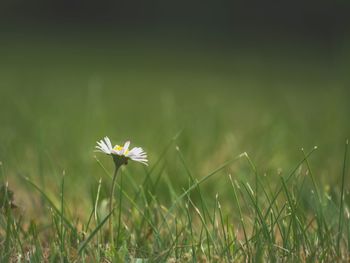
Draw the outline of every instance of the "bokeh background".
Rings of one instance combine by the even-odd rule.
[[[153,1],[44,1],[2,0],[0,6],[0,158],[3,174],[12,186],[19,204],[33,211],[35,199],[20,176],[29,176],[54,196],[57,192],[61,174],[65,171],[69,198],[79,204],[89,196],[103,173],[94,156],[112,171],[112,164],[108,158],[93,152],[96,140],[108,135],[116,144],[130,139],[134,145],[140,145],[148,152],[151,166],[163,155],[163,150],[178,132],[182,131],[163,159],[163,178],[181,186],[188,179],[181,166],[174,145],[179,146],[187,163],[197,177],[201,177],[233,156],[246,151],[255,162],[261,174],[274,175],[290,170],[302,157],[301,147],[308,151],[316,144],[319,148],[312,161],[318,180],[331,189],[340,182],[344,143],[350,132],[349,114],[350,110],[350,25],[349,21],[350,5],[348,1]],[[127,170],[138,182],[145,174],[144,168],[134,164]],[[226,184],[218,180],[213,184],[206,186],[208,195],[224,190]],[[249,176],[249,169],[239,169],[238,176]],[[104,178],[107,189],[110,182]]]

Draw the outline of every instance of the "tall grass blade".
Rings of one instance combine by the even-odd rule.
[[[81,254],[85,248],[94,236],[97,234],[100,229],[106,222],[114,211],[113,209],[97,226],[90,234],[84,242],[80,245],[78,249],[78,253]]]
[[[345,182],[346,168],[347,160],[347,156],[349,140],[347,138],[345,145],[344,159],[343,163],[341,187],[340,203],[340,207],[338,225],[338,231],[337,246],[337,250],[339,256],[341,252],[341,241],[343,233],[344,204],[344,198]]]
[[[52,209],[59,215],[61,214],[60,209],[58,209],[47,195],[33,182],[27,177],[23,177],[23,179],[27,182],[42,195],[49,204]],[[77,230],[76,229],[64,215],[63,214],[62,218],[66,225],[70,228],[72,232],[76,233]]]

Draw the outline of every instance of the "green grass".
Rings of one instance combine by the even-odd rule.
[[[51,43],[22,42],[15,39],[1,44],[0,81],[0,155],[1,167],[0,262],[27,260],[34,262],[240,262],[244,261],[265,262],[308,262],[349,261],[350,238],[347,139],[350,134],[347,67],[348,63],[346,50],[337,49],[331,57],[321,48],[278,46],[257,49],[240,47],[216,49],[186,45],[163,46],[147,42],[117,42],[111,39],[86,45],[80,42],[55,44]],[[120,169],[116,185],[114,215],[114,248],[109,240],[108,225],[108,202],[114,168],[112,158],[94,152],[95,142],[106,135],[118,144],[130,138],[133,146],[142,146],[149,155],[149,167],[131,161]]]

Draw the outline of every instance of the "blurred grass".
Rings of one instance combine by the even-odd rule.
[[[271,43],[262,46],[254,43],[235,42],[221,45],[216,42],[209,43],[160,41],[143,38],[121,38],[98,37],[44,38],[23,39],[17,36],[11,36],[0,44],[0,120],[0,156],[6,176],[12,186],[18,203],[30,211],[38,209],[31,205],[35,198],[20,178],[20,174],[28,176],[39,182],[48,192],[59,193],[60,177],[64,169],[66,174],[66,198],[72,200],[70,205],[80,204],[75,213],[85,213],[85,208],[90,206],[91,189],[95,188],[103,173],[94,159],[94,142],[107,134],[114,141],[120,143],[127,139],[131,139],[133,145],[141,145],[149,153],[151,166],[160,157],[162,150],[179,130],[183,131],[165,157],[162,177],[167,176],[178,192],[188,181],[175,150],[175,144],[179,146],[186,162],[196,178],[203,176],[233,156],[246,151],[271,182],[278,171],[287,172],[302,158],[301,146],[308,150],[317,145],[319,149],[312,159],[317,178],[326,189],[338,189],[341,175],[344,142],[350,133],[349,77],[347,71],[349,64],[349,52],[341,46],[329,49],[308,43]],[[213,184],[204,186],[207,195],[213,197],[218,192],[229,193],[225,180],[218,180]],[[146,173],[137,165],[129,165],[128,171],[138,185]],[[236,176],[253,178],[249,169],[237,169]],[[112,165],[109,159],[98,154],[99,159],[112,171]],[[160,195],[168,196],[165,179]],[[104,177],[104,188],[108,187],[108,179]]]

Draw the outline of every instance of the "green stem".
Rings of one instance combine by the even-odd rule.
[[[112,211],[113,211],[114,198],[114,194],[116,182],[117,174],[118,171],[120,166],[118,166],[116,165],[114,174],[112,182],[112,186],[110,194],[109,211],[110,215],[109,220],[109,227],[110,239],[110,243],[113,248],[114,245],[114,239],[113,222],[113,215]]]

